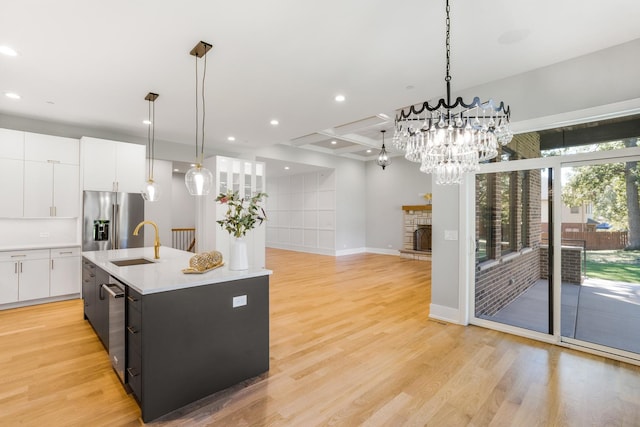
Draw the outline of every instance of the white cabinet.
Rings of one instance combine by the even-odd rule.
[[[0,158],[0,217],[23,217],[23,174],[24,164],[23,160],[10,159]]]
[[[79,141],[75,139],[0,129],[0,182],[4,183],[0,187],[0,217],[43,217],[56,216],[77,217],[79,209]]]
[[[24,148],[24,132],[5,129],[0,129],[0,217],[21,217],[23,214],[23,170]]]
[[[49,267],[50,251],[48,250],[32,250],[22,251],[0,252],[0,271],[2,275],[0,278],[0,304],[44,298],[49,297]]]
[[[145,181],[145,164],[146,146],[92,138],[83,137],[81,141],[83,177],[83,189],[95,191],[114,191],[140,193]]]
[[[49,216],[66,217],[77,217],[79,209],[79,166],[75,165],[52,162],[25,161],[24,166],[24,217],[45,217]]]
[[[79,247],[72,247],[68,248],[51,249],[50,276],[50,296],[57,296],[73,294],[78,294],[81,290],[81,251]]]
[[[12,303],[18,301],[18,295],[19,283],[18,276],[19,272],[18,267],[19,265],[17,261],[0,261],[0,304]]]

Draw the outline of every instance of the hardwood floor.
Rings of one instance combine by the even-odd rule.
[[[430,293],[430,263],[372,254],[356,255],[337,258],[269,249],[267,253],[267,266],[275,272],[271,278],[271,363],[270,372],[202,400],[151,423],[160,426],[420,426],[424,425],[443,426],[635,426],[640,425],[640,367],[630,365],[477,327],[464,327],[428,320]],[[82,316],[82,303],[77,300],[0,312],[0,426],[114,426],[141,425],[139,410],[131,397],[126,395],[109,365],[108,356]]]

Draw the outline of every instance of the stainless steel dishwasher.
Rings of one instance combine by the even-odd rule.
[[[109,356],[113,367],[122,382],[124,383],[125,353],[125,309],[124,286],[117,279],[110,277],[109,283],[101,285],[109,298],[109,322],[108,326],[109,330]]]

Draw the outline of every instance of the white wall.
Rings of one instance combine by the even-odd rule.
[[[172,163],[168,161],[156,160],[154,168],[154,180],[158,185],[161,192],[161,196],[159,200],[155,202],[144,202],[145,208],[145,219],[153,221],[159,226],[160,241],[163,246],[171,247],[171,228],[173,227],[172,208],[174,205],[172,197],[173,190],[172,187]],[[155,233],[151,226],[145,226],[145,246],[149,247],[153,246]]]
[[[271,247],[331,255],[335,254],[336,228],[335,220],[336,216],[335,203],[335,172],[331,170],[311,173],[288,175],[271,178],[267,181],[267,192],[269,196],[266,202],[267,220],[267,246]]]
[[[188,193],[184,179],[184,173],[179,173],[173,172],[171,181],[172,189],[171,221],[173,228],[194,228],[195,226],[196,198]]]
[[[10,249],[38,245],[80,245],[80,238],[77,234],[77,218],[20,218],[18,219],[0,219],[0,249]]]
[[[336,255],[361,252],[365,250],[365,243],[366,228],[364,211],[365,207],[367,182],[364,162],[299,149],[283,145],[277,145],[256,151],[256,157],[276,159],[317,166],[334,170],[336,186],[335,197],[336,221],[335,251]],[[267,186],[272,179],[267,170]]]
[[[431,193],[431,175],[420,172],[418,163],[409,162],[402,157],[392,157],[392,164],[384,170],[373,161],[366,162],[366,247],[369,252],[398,254],[397,250],[402,249],[404,232],[402,205],[418,205],[427,203],[421,194]]]

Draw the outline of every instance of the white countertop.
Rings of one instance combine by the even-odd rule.
[[[7,251],[17,251],[30,250],[51,249],[55,249],[71,247],[79,247],[82,245],[79,243],[60,243],[58,244],[31,244],[21,245],[3,246],[5,247],[0,246],[0,251],[4,252]]]
[[[102,251],[88,251],[82,253],[85,258],[92,262],[112,276],[118,279],[141,294],[148,294],[243,279],[248,278],[270,275],[272,271],[262,268],[251,268],[241,271],[231,271],[226,265],[203,274],[184,274],[181,270],[189,267],[189,261],[193,253],[179,250],[168,247],[160,247],[160,260],[154,260],[154,248],[149,246],[144,248],[125,249]],[[155,262],[151,264],[147,264],[121,267],[117,266],[110,261],[135,258],[145,258]]]

